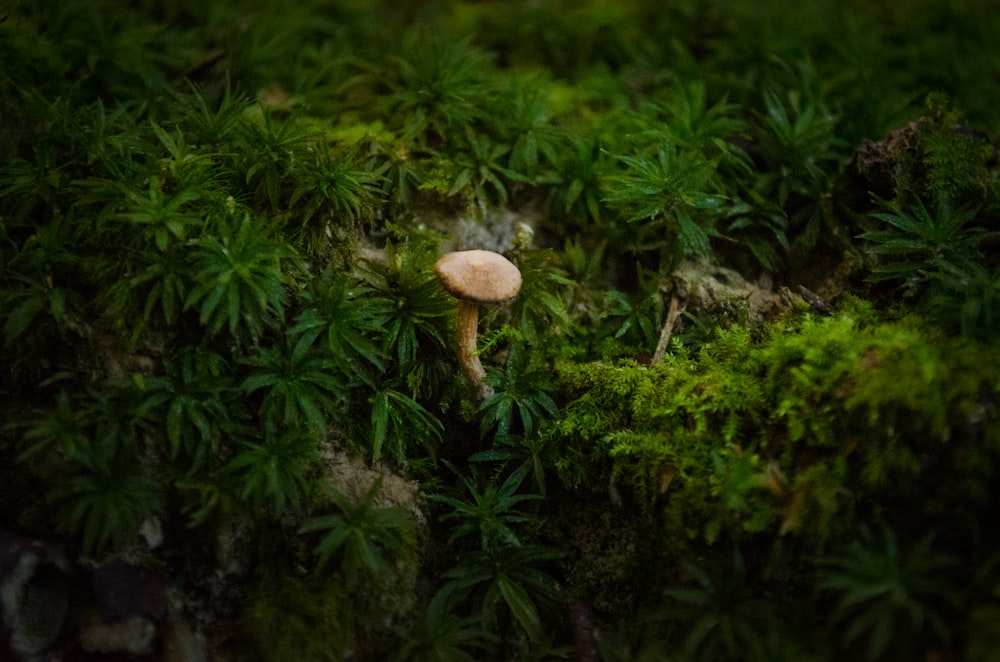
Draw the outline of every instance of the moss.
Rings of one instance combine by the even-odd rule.
[[[966,489],[979,496],[994,479],[952,465],[967,453],[980,457],[997,453],[999,438],[981,423],[983,399],[995,398],[1000,355],[995,348],[941,334],[918,316],[884,320],[861,301],[845,302],[832,317],[794,316],[772,326],[765,338],[755,342],[743,326],[722,330],[692,355],[682,349],[652,368],[628,363],[575,365],[560,372],[561,385],[572,397],[546,431],[559,442],[584,453],[594,467],[610,460],[618,477],[633,488],[640,503],[661,513],[675,528],[691,537],[715,540],[722,530],[786,533],[804,526],[804,535],[825,539],[832,531],[831,517],[851,518],[855,507],[878,508],[877,502],[890,494],[917,502],[935,489],[937,472],[930,476],[926,467],[950,467],[949,480],[968,482]]]
[[[791,600],[817,645],[780,629],[750,642],[748,656],[858,657],[849,619],[831,621],[838,595],[816,599],[815,558],[889,558],[895,543],[921,545],[915,559],[963,558],[944,594],[968,595],[921,646],[957,658],[996,601],[973,588],[997,585],[998,389],[997,131],[1000,105],[986,92],[998,73],[998,14],[987,3],[737,2],[402,2],[309,1],[139,2],[14,2],[0,21],[0,190],[0,385],[6,421],[0,455],[15,462],[3,475],[30,493],[0,495],[3,527],[55,531],[70,548],[98,556],[130,552],[141,520],[155,513],[171,535],[148,556],[183,579],[188,598],[211,595],[218,559],[198,546],[231,526],[245,531],[250,549],[242,579],[250,586],[204,619],[220,633],[244,613],[249,657],[382,658],[411,624],[421,643],[397,651],[442,649],[480,659],[540,655],[568,632],[560,602],[570,593],[626,638],[617,649],[699,658],[724,649],[704,605],[724,607],[727,587],[742,579],[769,602],[761,613],[784,615]],[[360,592],[338,552],[348,505],[325,502],[318,450],[327,464],[362,462],[431,498],[426,534],[414,539],[412,565]],[[480,319],[481,352],[497,397],[480,407],[463,395],[449,339],[452,307],[429,268],[450,244],[472,241],[504,249],[525,275],[520,297]],[[521,507],[505,521],[504,545],[454,533],[455,503],[440,499],[456,480],[477,495],[504,484]],[[853,556],[839,546],[866,528],[893,533]],[[387,568],[357,534],[351,567]],[[653,354],[670,311],[681,312],[669,346]],[[826,302],[786,306],[800,285],[816,290]],[[660,614],[669,624],[653,637],[639,615]],[[306,578],[319,550],[334,571]],[[405,602],[418,595],[435,605],[419,618]],[[736,590],[734,618],[758,603]],[[761,628],[751,616],[730,626]],[[899,657],[905,646],[872,648]]]

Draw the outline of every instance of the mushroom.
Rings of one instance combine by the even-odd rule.
[[[486,250],[469,250],[449,253],[440,258],[434,266],[434,270],[446,290],[459,300],[456,320],[458,360],[463,373],[472,385],[480,401],[492,396],[492,388],[485,383],[485,372],[477,353],[478,307],[480,303],[498,303],[510,300],[519,292],[522,282],[521,274],[516,266],[500,254]]]

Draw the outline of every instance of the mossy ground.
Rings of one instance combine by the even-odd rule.
[[[1000,485],[1000,168],[998,164],[1000,16],[988,3],[574,2],[119,2],[8,2],[0,11],[0,365],[6,424],[0,437],[0,527],[64,545],[74,558],[136,558],[172,582],[180,607],[221,659],[559,659],[596,649],[604,659],[993,660],[999,648],[1000,560],[995,516]],[[503,251],[522,269],[523,289],[512,303],[482,310],[479,350],[496,393],[480,404],[459,375],[452,345],[455,306],[430,269],[452,247]],[[154,517],[164,525],[163,545],[148,550],[138,530]]]

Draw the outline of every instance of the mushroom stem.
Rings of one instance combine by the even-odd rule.
[[[457,354],[459,363],[463,373],[473,387],[480,400],[484,400],[493,394],[493,389],[485,382],[486,374],[477,352],[478,320],[478,305],[475,301],[459,300],[456,320],[457,334]]]

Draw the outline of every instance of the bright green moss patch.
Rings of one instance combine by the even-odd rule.
[[[690,533],[716,538],[719,524],[705,516],[718,508],[751,529],[789,532],[810,521],[800,509],[833,508],[822,517],[854,518],[854,508],[869,509],[888,492],[914,499],[935,492],[943,469],[980,502],[995,478],[967,466],[973,456],[982,460],[981,470],[993,465],[1000,447],[996,430],[981,423],[996,387],[1000,355],[994,347],[942,335],[916,316],[881,322],[869,308],[856,302],[842,307],[831,317],[792,318],[772,325],[765,338],[755,342],[741,326],[721,331],[692,355],[682,349],[655,366],[579,364],[560,370],[560,387],[572,396],[545,431],[555,444],[572,446],[598,464],[609,457],[619,479],[635,488],[640,502],[683,518]],[[787,498],[791,494],[824,476],[842,481],[843,504],[812,502],[825,496]],[[820,529],[809,532],[824,539],[831,531]]]

